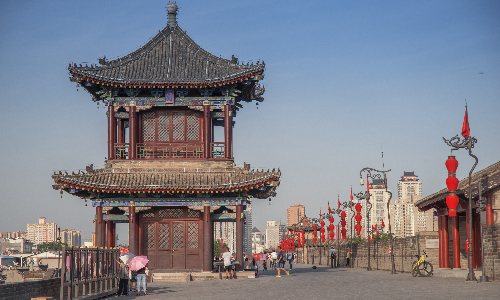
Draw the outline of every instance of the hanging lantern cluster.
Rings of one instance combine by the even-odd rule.
[[[362,216],[361,213],[362,206],[360,204],[356,204],[355,207],[355,209],[357,213],[355,217],[356,222],[355,229],[357,235],[360,235],[362,226],[361,225]]]
[[[313,226],[313,241],[315,245],[317,241],[317,226],[315,223]]]
[[[456,194],[457,186],[458,188],[459,181],[456,177],[456,171],[458,167],[458,162],[455,158],[455,156],[450,155],[447,160],[445,164],[448,171],[448,177],[446,180],[446,184],[449,191],[449,194],[446,199],[446,203],[449,209],[449,216],[456,216],[456,209],[458,205],[459,200]]]
[[[302,235],[301,240],[302,238],[301,246],[304,247],[305,243],[305,232],[303,229],[301,232]]]
[[[334,219],[335,218],[331,217],[329,219],[330,224],[329,227],[330,233],[329,231],[330,240],[333,241],[334,237],[334,224],[333,226]]]
[[[345,227],[346,227],[346,220],[345,222],[346,215],[345,211],[342,211],[340,215],[341,215],[341,227],[342,227],[341,231],[342,239],[346,239],[346,233],[347,231]]]
[[[321,230],[320,228],[321,236],[321,240],[324,244],[326,238],[325,234],[325,230],[324,225],[325,227],[325,222],[323,221],[320,222]]]

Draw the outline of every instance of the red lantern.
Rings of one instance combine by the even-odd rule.
[[[454,177],[449,177],[446,179],[446,183],[448,190],[453,191],[457,189],[459,182],[459,181],[456,177],[452,176]]]
[[[355,218],[356,222],[361,222],[362,216],[363,215],[358,215],[360,214],[356,215],[355,214]]]
[[[325,233],[325,229],[323,228],[320,229],[320,230],[323,235]]]
[[[329,230],[332,231],[334,230],[334,225],[332,224],[329,225]]]
[[[360,204],[356,204],[355,207],[355,209],[358,213],[361,212],[362,206]]]
[[[358,224],[354,226],[356,231],[359,233],[361,230],[362,226]]]
[[[316,237],[317,235],[317,231],[313,231],[313,236]]]
[[[317,226],[315,223],[313,226],[313,230],[316,231],[317,230]]]
[[[305,241],[303,239],[301,244],[303,248],[305,244]]]
[[[341,213],[341,218],[346,218],[346,213],[347,212],[343,211]]]
[[[334,232],[332,231],[330,231],[329,234],[331,240],[335,239],[334,238]]]
[[[341,226],[344,227],[346,226],[346,221],[341,221]]]
[[[301,232],[303,236],[305,233],[305,231],[303,230]]]
[[[377,235],[381,235],[380,234],[377,230]]]
[[[317,241],[317,237],[315,236],[314,235],[313,240],[313,241],[315,245]]]
[[[325,226],[325,222],[323,221],[320,222],[321,227],[324,227]]]
[[[330,223],[333,223],[334,222],[334,218],[332,217],[330,217],[329,220]]]
[[[325,242],[325,238],[326,238],[324,234],[321,235],[322,242]]]
[[[455,156],[448,156],[448,158],[445,164],[447,169],[449,173],[455,173],[458,167],[458,162],[455,158]]]
[[[303,235],[302,237],[302,241],[304,241],[305,240],[305,236]]]
[[[454,194],[450,194],[446,199],[446,203],[449,209],[449,216],[457,216],[456,213],[456,209],[458,205],[459,201],[459,198]]]

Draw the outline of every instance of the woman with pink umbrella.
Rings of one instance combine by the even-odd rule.
[[[137,270],[137,296],[140,296],[141,284],[142,281],[143,291],[144,289],[144,295],[147,295],[146,286],[146,281],[148,274],[149,276],[149,271],[146,266],[149,260],[148,260],[147,256],[135,256],[130,260],[129,265],[129,269],[132,270]]]

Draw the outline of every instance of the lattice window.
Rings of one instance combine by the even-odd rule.
[[[143,114],[143,140],[146,141],[155,141],[155,113],[153,112],[147,112]]]
[[[188,248],[194,249],[192,248],[198,248],[199,232],[199,224],[197,223],[188,223]]]
[[[173,141],[183,141],[185,138],[184,117],[184,112],[173,112],[172,115],[172,123]]]
[[[145,244],[149,249],[154,248],[155,248],[155,223],[145,223]]]
[[[170,235],[169,229],[170,231],[169,224],[167,223],[160,223],[159,226],[159,248],[164,249],[168,249],[169,247],[169,233]]]
[[[195,210],[189,210],[188,213],[188,217],[191,218],[199,218],[200,216],[200,212]]]
[[[165,111],[159,111],[157,116],[158,120],[158,141],[169,141],[170,139],[170,116],[169,112]]]
[[[173,209],[163,209],[159,211],[159,217],[162,218],[179,218],[183,217],[183,209],[177,208]]]
[[[186,116],[187,122],[186,135],[186,139],[190,141],[196,141],[200,139],[200,124],[197,112],[187,112]]]
[[[154,216],[154,211],[150,210],[143,213],[143,218],[153,218]]]
[[[184,248],[184,242],[183,244],[184,234],[184,223],[173,223],[173,248]]]

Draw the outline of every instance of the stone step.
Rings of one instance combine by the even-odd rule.
[[[181,282],[198,281],[202,281],[219,280],[219,273],[205,272],[196,272],[186,273],[179,272],[175,273],[152,273],[151,282]],[[236,278],[241,279],[255,278],[255,272],[249,271],[244,271],[240,272],[236,272]],[[221,273],[223,279],[225,279],[225,273]]]

